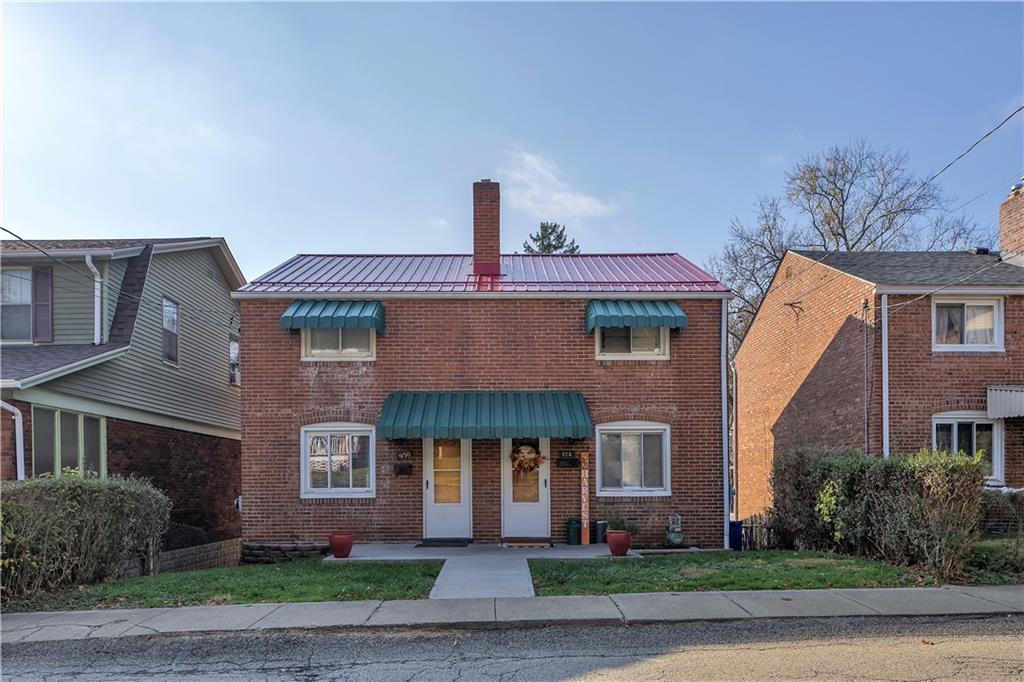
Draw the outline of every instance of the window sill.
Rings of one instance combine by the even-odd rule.
[[[671,497],[671,490],[645,490],[637,489],[635,490],[600,490],[596,492],[596,497],[619,498],[650,497]]]
[[[594,358],[598,361],[669,361],[671,358],[667,355],[643,354],[597,354]]]
[[[309,500],[321,500],[325,499],[332,500],[357,499],[370,499],[375,498],[375,491],[371,490],[360,490],[358,491],[302,491],[300,494],[300,499]]]
[[[304,362],[371,362],[376,360],[376,356],[305,356],[300,359]]]
[[[973,347],[965,345],[963,346],[933,346],[932,351],[933,355],[958,355],[962,354],[973,355],[978,354],[1005,355],[1005,347],[986,346],[982,347]]]

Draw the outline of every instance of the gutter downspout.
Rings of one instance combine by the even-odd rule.
[[[888,458],[890,454],[889,401],[889,363],[888,304],[888,294],[881,294],[881,320],[882,346],[881,350],[882,358],[882,453],[884,458]]]
[[[6,401],[0,401],[0,408],[13,414],[15,425],[15,439],[17,480],[25,480],[24,442],[23,430],[24,432],[23,417],[21,410]]]
[[[721,337],[720,360],[722,435],[722,465],[723,487],[723,548],[729,549],[730,521],[731,517],[730,508],[729,457],[728,407],[727,364],[728,329],[728,310],[729,300],[724,298],[721,302]]]
[[[733,467],[733,476],[732,485],[730,491],[730,501],[734,490],[736,498],[736,509],[730,509],[730,518],[733,520],[739,520],[738,513],[738,481],[739,475],[738,452],[738,372],[734,362],[729,362],[729,367],[732,378],[733,402],[733,410],[730,416],[732,424],[731,455]]]
[[[99,345],[102,343],[101,319],[102,299],[102,279],[99,271],[93,263],[91,255],[85,254],[85,262],[87,266],[93,274],[94,278],[94,336],[93,345]]]

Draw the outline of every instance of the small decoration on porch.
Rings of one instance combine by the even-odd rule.
[[[677,547],[682,546],[684,542],[683,527],[683,515],[678,513],[668,516],[666,535],[666,544],[671,547]]]
[[[513,471],[520,474],[524,474],[532,472],[539,468],[546,458],[530,445],[520,445],[512,450],[510,457],[512,462]]]

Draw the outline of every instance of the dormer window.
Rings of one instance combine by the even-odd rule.
[[[5,267],[0,273],[0,340],[7,343],[48,343],[53,341],[52,267]]]
[[[932,313],[933,351],[1003,351],[1002,299],[957,298],[937,297],[933,299]]]

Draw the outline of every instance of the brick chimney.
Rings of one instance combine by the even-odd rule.
[[[477,275],[500,275],[500,184],[489,179],[483,179],[473,184],[473,273]]]
[[[1011,190],[1008,199],[1000,206],[999,215],[1000,251],[1003,260],[1024,267],[1024,177]]]

